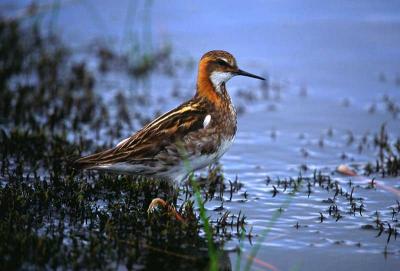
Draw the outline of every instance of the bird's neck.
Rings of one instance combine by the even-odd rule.
[[[209,74],[205,73],[199,73],[197,83],[197,89],[196,96],[205,98],[211,102],[216,106],[219,107],[225,104],[230,104],[231,100],[229,95],[226,89],[225,83],[218,84],[217,86],[214,85],[211,80]]]

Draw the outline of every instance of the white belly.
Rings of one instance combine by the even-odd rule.
[[[204,155],[191,157],[190,162],[191,166],[193,170],[197,170],[206,167],[211,164],[216,162],[218,159],[222,157],[225,152],[229,149],[233,142],[233,137],[231,140],[227,140],[223,141],[217,152],[209,155]]]

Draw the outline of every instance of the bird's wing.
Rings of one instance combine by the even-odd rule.
[[[120,162],[125,162],[145,160],[151,160],[167,147],[183,139],[189,133],[203,128],[204,119],[207,115],[205,108],[195,101],[189,101],[157,118],[127,139],[123,141],[114,148],[97,153],[81,158],[76,161],[77,165],[84,168],[89,168],[93,166],[105,164],[112,164]]]

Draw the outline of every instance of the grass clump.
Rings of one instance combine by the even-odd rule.
[[[385,124],[382,124],[379,134],[378,132],[374,137],[373,143],[377,151],[377,157],[375,164],[369,163],[366,165],[365,170],[366,174],[369,175],[373,173],[381,173],[382,177],[389,176],[395,177],[400,175],[400,138],[394,141],[390,140],[389,136],[387,132]]]

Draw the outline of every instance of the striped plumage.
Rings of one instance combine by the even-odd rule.
[[[202,57],[199,66],[196,95],[190,100],[157,118],[130,137],[122,141],[114,148],[78,159],[75,163],[81,168],[101,170],[115,172],[164,178],[179,182],[185,178],[191,170],[196,170],[204,167],[218,160],[225,152],[232,142],[236,132],[236,113],[225,86],[226,81],[236,75],[243,75],[263,79],[263,78],[247,73],[238,69],[234,57],[225,51],[210,51]]]

